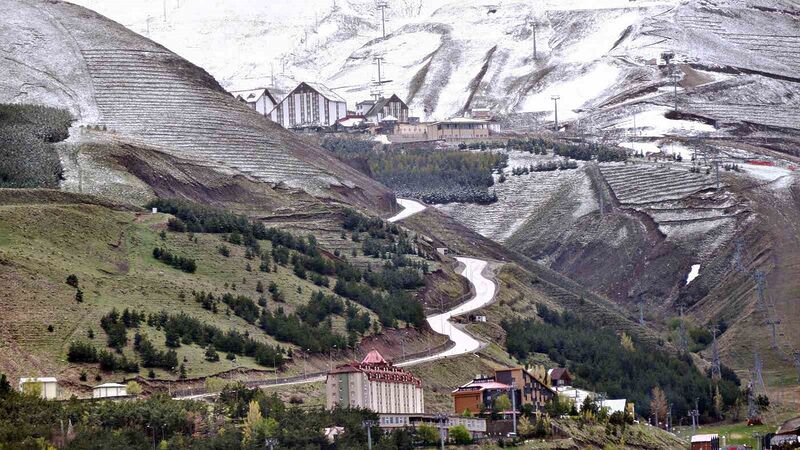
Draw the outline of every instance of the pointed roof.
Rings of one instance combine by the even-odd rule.
[[[375,348],[369,352],[361,362],[363,364],[386,364],[387,362],[379,352]]]

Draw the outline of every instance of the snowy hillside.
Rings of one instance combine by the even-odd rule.
[[[553,120],[551,95],[559,95],[559,118],[575,128],[633,132],[633,112],[640,113],[636,134],[703,133],[686,120],[664,124],[664,112],[675,102],[668,70],[655,64],[662,51],[674,51],[680,67],[679,99],[683,109],[723,125],[750,122],[767,127],[800,128],[798,74],[800,70],[800,7],[787,0],[689,0],[633,1],[625,0],[457,1],[390,0],[387,11],[387,39],[382,39],[380,13],[372,0],[306,0],[302,2],[239,0],[166,0],[147,0],[137,1],[135,6],[120,0],[76,0],[167,46],[207,70],[229,89],[274,84],[286,88],[301,80],[318,80],[337,90],[352,104],[369,97],[377,72],[374,57],[383,56],[384,91],[406,97],[414,114],[433,119],[460,114],[474,106],[486,106],[501,114],[529,113],[527,124]],[[536,26],[537,59],[533,59],[533,22]],[[733,109],[719,106],[734,103]],[[779,115],[766,113],[777,108]]]

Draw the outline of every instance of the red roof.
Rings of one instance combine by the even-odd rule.
[[[360,363],[355,361],[335,367],[329,374],[358,373],[364,373],[370,381],[377,381],[395,383],[413,384],[417,386],[421,386],[421,380],[410,373],[386,361],[378,351],[372,349]]]
[[[387,362],[383,357],[377,350],[374,349],[369,352],[361,362],[361,364],[386,364]]]

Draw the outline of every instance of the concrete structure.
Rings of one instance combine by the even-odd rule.
[[[41,398],[51,400],[58,398],[58,388],[57,379],[53,377],[38,377],[36,378],[20,378],[19,383],[19,391],[26,393],[37,393]]]
[[[691,450],[719,450],[719,436],[716,434],[704,434],[700,435],[696,435],[692,436],[691,441]]]
[[[366,116],[368,120],[374,123],[379,123],[389,116],[396,118],[398,122],[403,123],[408,122],[409,116],[409,108],[395,93],[391,97],[378,99],[364,115]],[[361,106],[367,102],[360,102]]]
[[[456,142],[480,139],[486,139],[490,136],[489,123],[485,120],[465,118],[455,118],[449,120],[427,123],[427,132],[429,140],[443,140]]]
[[[436,415],[430,414],[379,414],[378,424],[380,428],[389,431],[400,428],[410,427],[415,428],[423,424],[429,425],[439,429],[443,424],[446,429],[445,433],[449,432],[449,428],[458,425],[464,425],[471,434],[473,438],[480,438],[485,436],[487,432],[487,420],[483,418],[454,416],[448,416],[444,425]]]
[[[424,413],[424,399],[421,380],[402,369],[385,360],[378,351],[373,350],[360,362],[353,362],[338,366],[327,375],[326,390],[326,405],[329,410],[338,405],[345,407],[355,407],[366,408],[381,414],[395,413],[408,414],[419,414]]]
[[[329,127],[335,125],[338,120],[347,116],[346,101],[332,90],[319,83],[303,82],[278,103],[270,113],[270,119],[287,128]]]
[[[127,396],[127,386],[122,384],[114,383],[104,383],[93,388],[93,398],[106,398],[123,397]]]
[[[544,412],[545,406],[557,395],[554,390],[535,377],[529,372],[522,367],[495,370],[495,379],[502,383],[515,386],[521,390],[521,400],[522,405],[529,404],[533,406],[535,411]]]
[[[256,88],[256,89],[237,91],[232,91],[231,93],[236,99],[245,103],[250,107],[254,109],[263,116],[268,116],[278,103],[276,99],[268,88]]]

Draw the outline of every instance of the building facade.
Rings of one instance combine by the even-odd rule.
[[[20,378],[19,383],[19,391],[25,393],[36,394],[40,396],[41,398],[49,400],[57,399],[58,395],[58,388],[57,379],[53,377],[40,377],[36,378]]]
[[[462,414],[468,411],[470,414],[480,414],[493,408],[495,399],[505,394],[511,400],[513,395],[516,396],[516,402],[518,409],[521,405],[521,398],[518,389],[512,389],[512,386],[496,381],[494,377],[479,377],[474,379],[470,382],[458,388],[452,392],[454,411],[457,414]]]
[[[380,414],[424,414],[424,398],[421,380],[411,374],[387,361],[376,350],[372,350],[361,362],[353,362],[337,367],[327,375],[326,388],[326,405],[329,410],[337,406],[366,408]]]
[[[427,124],[428,131],[427,132],[429,140],[436,140],[459,141],[480,139],[484,139],[488,138],[490,134],[489,123],[484,120],[464,118],[455,118],[450,120],[434,122]]]
[[[257,89],[238,91],[232,91],[231,94],[236,98],[255,110],[260,114],[264,116],[269,116],[270,112],[274,109],[278,102],[268,88],[257,88]]]
[[[347,110],[346,101],[332,90],[323,85],[318,83],[302,82],[284,98],[280,101],[270,113],[270,118],[277,123],[286,128],[330,127],[336,124],[338,120],[347,116]]]
[[[476,378],[452,392],[454,412],[460,414],[466,411],[476,414],[492,409],[496,398],[505,394],[516,408],[517,412],[521,412],[524,405],[531,405],[536,412],[543,412],[547,404],[556,396],[557,392],[523,368],[496,369],[493,376]]]
[[[446,434],[452,426],[463,425],[471,434],[473,438],[477,438],[484,437],[487,432],[487,420],[483,418],[455,416],[448,416],[444,421],[436,415],[432,414],[379,414],[378,425],[383,429],[389,431],[408,427],[416,429],[420,425],[424,424],[438,428],[444,427]]]
[[[528,404],[532,405],[535,411],[543,412],[546,406],[557,394],[554,390],[535,377],[525,369],[519,367],[517,368],[499,369],[495,371],[495,379],[500,382],[506,384],[513,385],[521,390],[521,400],[523,405]]]
[[[409,116],[409,109],[405,102],[400,99],[395,93],[391,97],[378,99],[366,113],[367,120],[377,124],[384,120],[387,117],[394,117],[399,123],[404,123],[408,122]]]

